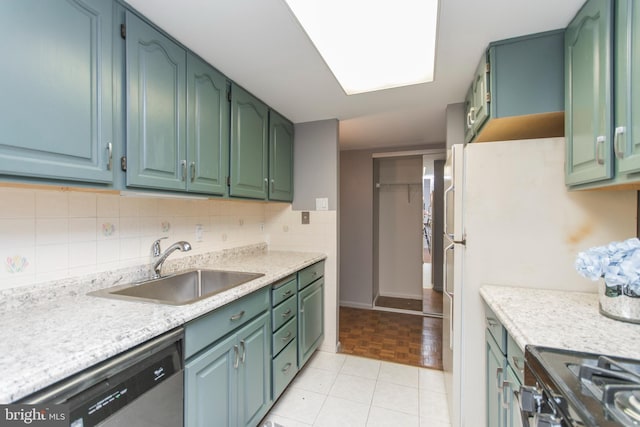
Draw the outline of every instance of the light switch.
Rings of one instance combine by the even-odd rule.
[[[328,209],[328,198],[316,198],[316,210],[319,211],[327,211]]]

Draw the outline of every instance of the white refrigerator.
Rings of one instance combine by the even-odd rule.
[[[484,306],[478,291],[483,284],[595,292],[597,284],[579,276],[573,266],[576,254],[583,249],[636,236],[637,195],[635,191],[568,191],[564,184],[564,138],[540,139],[455,145],[450,149],[445,167],[445,198],[444,275],[443,363],[452,427],[480,427],[486,424]]]

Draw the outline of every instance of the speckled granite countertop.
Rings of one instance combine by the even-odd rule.
[[[226,253],[213,256],[197,256],[187,261],[172,264],[173,270],[200,267],[264,273],[262,277],[195,303],[181,306],[174,306],[110,299],[85,295],[90,291],[137,279],[135,272],[130,276],[115,276],[105,273],[87,283],[72,283],[39,286],[28,289],[17,288],[14,293],[3,291],[0,298],[0,403],[10,403],[180,325],[287,276],[326,257],[319,253],[285,252],[267,251],[266,246],[239,253]]]
[[[640,359],[640,325],[613,320],[600,314],[598,308],[598,295],[594,293],[569,292],[498,286],[483,286],[480,290],[481,295],[519,346],[523,349],[525,345],[530,344]]]

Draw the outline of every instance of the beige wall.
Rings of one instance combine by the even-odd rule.
[[[266,241],[267,237],[262,226],[265,221],[265,203],[259,202],[219,200],[197,200],[139,197],[83,192],[0,188],[1,207],[0,212],[0,287],[5,288],[87,274],[119,268],[151,263],[150,249],[152,242],[159,237],[169,237],[162,245],[179,240],[188,240],[194,249],[187,254],[175,253],[171,257],[185,256]],[[202,241],[196,238],[196,225],[202,226]]]

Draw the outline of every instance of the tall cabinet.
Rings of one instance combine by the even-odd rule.
[[[294,127],[292,123],[279,114],[270,109],[269,116],[269,199],[280,201],[293,201],[293,155]]]
[[[4,44],[0,90],[3,100],[0,105],[0,175],[57,179],[106,184],[113,183],[113,107],[112,90],[113,2],[100,0],[42,1],[37,0],[5,0],[0,2],[0,37]]]

